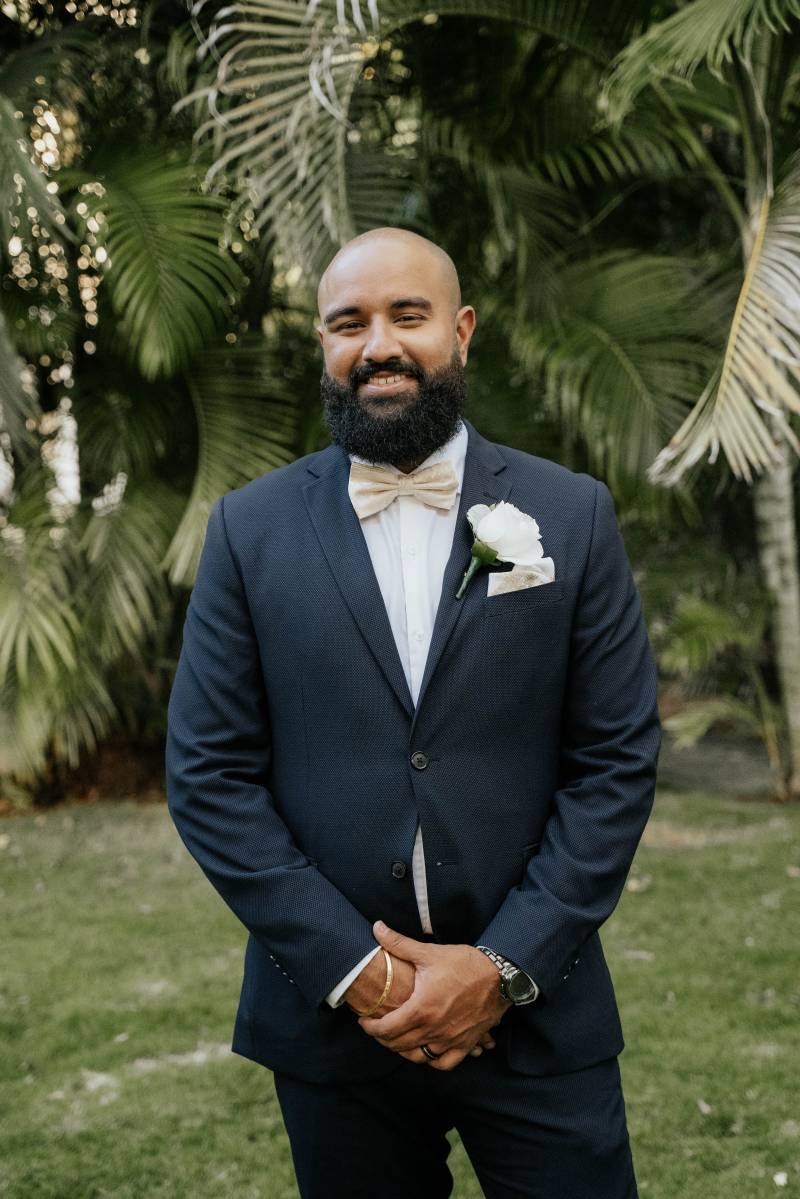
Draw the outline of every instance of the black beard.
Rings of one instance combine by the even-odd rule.
[[[352,371],[347,385],[341,385],[324,370],[321,379],[321,397],[332,440],[348,454],[352,453],[373,464],[404,464],[424,461],[429,455],[449,441],[456,432],[463,416],[467,395],[465,371],[458,352],[454,351],[451,361],[444,367],[428,372],[414,365],[396,361],[358,366]],[[407,374],[417,381],[417,398],[404,402],[394,416],[372,415],[358,397],[357,388],[377,373],[387,371]]]

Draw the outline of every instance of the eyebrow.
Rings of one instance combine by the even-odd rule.
[[[431,302],[423,297],[407,297],[394,300],[388,307],[393,310],[409,307],[416,307],[430,313],[434,310]],[[326,314],[324,321],[325,325],[329,326],[342,316],[357,315],[363,310],[357,306],[348,306],[335,309]]]

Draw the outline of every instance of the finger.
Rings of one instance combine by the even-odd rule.
[[[427,944],[403,935],[388,927],[381,920],[373,923],[373,934],[380,944],[391,953],[407,961],[415,962],[424,960],[427,956]]]
[[[411,1050],[426,1042],[430,1031],[429,1029],[419,1028],[406,1034],[392,1038],[387,1038],[377,1037],[376,1039],[387,1048],[391,1049],[395,1052],[402,1052]]]
[[[477,1044],[470,1052],[471,1055],[476,1057],[481,1055],[483,1051],[481,1046]]]
[[[442,1054],[437,1060],[427,1063],[433,1068],[439,1070],[446,1071],[454,1069],[467,1055],[467,1051],[463,1049],[451,1049]]]
[[[360,1017],[358,1022],[369,1035],[388,1041],[417,1032],[422,1027],[418,1014],[418,1005],[412,995],[408,1000],[395,1009],[381,1017]],[[419,1044],[425,1037],[418,1037],[414,1044]]]

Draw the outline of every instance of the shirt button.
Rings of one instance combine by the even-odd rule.
[[[426,768],[429,760],[425,753],[421,751],[414,751],[411,756],[411,762],[414,767],[419,770],[422,770]]]
[[[417,630],[414,634],[415,639],[420,643],[423,639],[423,631]]]
[[[406,874],[407,868],[404,862],[400,861],[396,861],[392,863],[391,870],[394,877],[401,880]]]

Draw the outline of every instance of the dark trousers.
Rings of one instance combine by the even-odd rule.
[[[581,1071],[539,1078],[514,1071],[506,1064],[499,1035],[497,1046],[476,1058],[468,1055],[453,1071],[439,1071],[398,1057],[399,1065],[391,1074],[374,1081],[345,1084],[315,1084],[275,1072],[275,1085],[291,1147],[301,1199],[448,1199],[454,1181],[447,1165],[449,1129],[457,1130],[487,1199],[638,1199],[617,1059],[613,1057]]]

